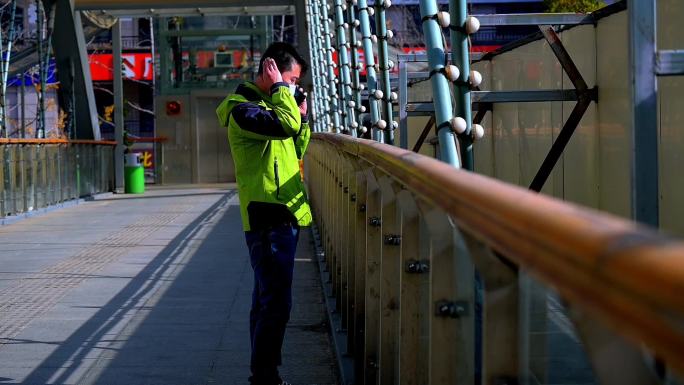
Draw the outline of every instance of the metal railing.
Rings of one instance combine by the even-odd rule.
[[[670,370],[681,374],[684,369],[684,299],[680,293],[684,280],[684,243],[622,219],[550,198],[496,180],[457,169],[445,163],[400,148],[338,134],[314,133],[306,158],[307,179],[320,242],[337,315],[341,319],[334,336],[341,337],[346,353],[354,358],[354,384],[492,384],[535,383],[525,369],[530,356],[525,331],[531,322],[523,304],[536,294],[523,286],[527,274],[558,293],[587,355],[598,384],[646,384],[665,382]],[[554,349],[550,339],[541,343],[547,349]],[[653,367],[666,368],[659,377]],[[548,312],[546,305],[536,311]]]
[[[0,139],[0,217],[27,212],[77,198],[113,190],[113,150],[117,142],[38,139]]]

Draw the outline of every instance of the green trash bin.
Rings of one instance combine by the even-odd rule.
[[[142,194],[145,190],[145,181],[144,168],[140,161],[140,153],[129,153],[124,155],[124,175],[125,193],[136,194]]]

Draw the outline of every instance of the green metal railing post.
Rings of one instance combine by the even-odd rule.
[[[367,0],[358,0],[359,16],[363,44],[367,83],[367,87],[369,91],[369,102],[373,134],[373,138],[381,143],[383,139],[381,131],[384,127],[379,127],[380,119],[378,101],[383,96],[382,91],[378,89],[375,67],[375,62],[372,44],[373,44],[370,27],[369,12],[374,13],[373,9],[368,7]]]
[[[325,47],[324,60],[326,64],[328,81],[324,87],[327,91],[328,95],[331,99],[331,113],[334,127],[339,127],[341,118],[340,115],[340,108],[336,92],[335,74],[334,73],[331,38],[331,34],[329,24],[328,6],[327,1],[321,6],[322,14],[321,20],[323,27],[323,38],[325,41]]]
[[[450,38],[452,54],[452,62],[460,69],[460,76],[454,84],[455,116],[462,117],[466,123],[466,131],[458,135],[460,154],[463,168],[472,171],[474,167],[472,145],[473,145],[471,100],[470,89],[470,65],[468,35],[465,30],[467,14],[467,7],[466,0],[449,0],[449,9],[451,17],[450,34]]]
[[[390,75],[389,71],[394,67],[390,64],[388,48],[388,39],[391,36],[387,29],[385,11],[392,3],[388,0],[376,0],[375,4],[376,12],[375,18],[376,24],[376,31],[378,39],[378,56],[381,84],[382,82],[383,95],[382,99],[383,103],[383,120],[386,127],[384,131],[384,142],[388,144],[394,144],[394,135],[395,123],[393,119],[393,111],[392,100],[395,95],[391,92]]]
[[[348,132],[355,129],[356,122],[352,120],[354,116],[354,107],[352,103],[352,96],[350,71],[349,50],[350,46],[346,39],[346,31],[350,26],[344,19],[344,9],[347,6],[340,0],[335,0],[335,21],[337,30],[338,56],[340,75],[340,86],[341,94],[344,106],[342,108],[344,120],[344,132]]]
[[[460,163],[456,148],[454,136],[451,129],[452,108],[450,91],[446,75],[447,73],[445,48],[443,44],[443,37],[440,24],[438,22],[438,8],[435,0],[420,0],[420,8],[427,49],[428,60],[431,72],[431,82],[433,94],[435,113],[435,122],[438,132],[440,156],[441,160],[460,169]]]

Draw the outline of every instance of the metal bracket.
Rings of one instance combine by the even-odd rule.
[[[412,274],[420,274],[429,272],[429,261],[427,260],[417,261],[419,260],[407,260],[405,267],[405,272]]]
[[[351,202],[355,202],[356,200],[356,194],[354,193],[353,192],[350,196],[350,200]]]
[[[359,212],[365,212],[366,210],[366,206],[365,204],[361,204],[360,206],[359,204]]]
[[[377,227],[381,226],[382,221],[381,220],[379,217],[370,217],[368,222],[370,226]]]
[[[468,308],[469,306],[467,301],[453,301],[444,300],[435,302],[435,315],[439,317],[459,318],[460,317],[469,315]]]
[[[656,74],[660,76],[671,76],[684,75],[684,50],[662,50],[657,52],[656,57]]]

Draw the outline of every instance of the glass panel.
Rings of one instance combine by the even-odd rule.
[[[552,290],[543,286],[528,275],[520,272],[521,288],[521,373],[524,384],[533,385],[549,384],[560,385],[592,385],[597,383],[582,343],[578,337],[566,309],[558,295]]]

